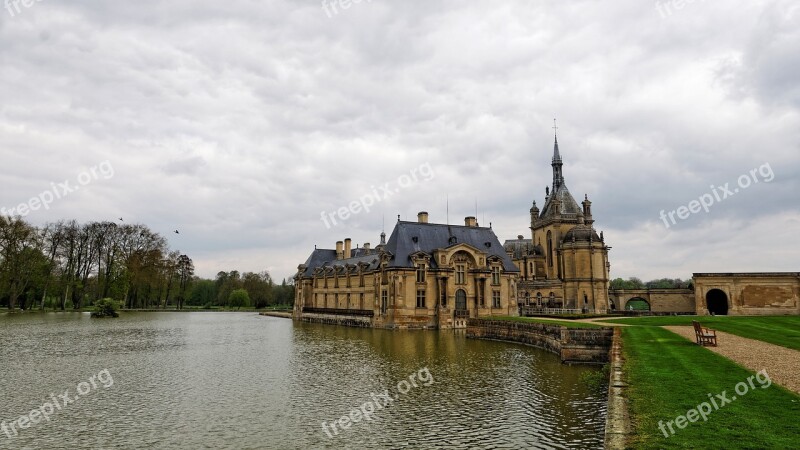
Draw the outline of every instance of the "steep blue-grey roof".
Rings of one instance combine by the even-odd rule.
[[[315,249],[305,263],[306,269],[301,276],[312,276],[315,269],[324,266],[333,266],[356,265],[360,263],[365,263],[369,265],[368,270],[372,270],[378,267],[379,259],[378,252],[374,249],[367,250],[363,248],[352,249],[353,257],[347,259],[337,260],[336,255],[336,250],[332,249]]]
[[[434,250],[464,243],[483,251],[489,255],[499,257],[503,262],[504,271],[515,272],[519,271],[501,244],[491,228],[398,221],[386,245],[386,250],[394,254],[389,267],[412,267],[410,255],[419,251],[432,254]],[[436,262],[432,260],[431,267],[437,267]],[[455,242],[450,240],[455,237]]]

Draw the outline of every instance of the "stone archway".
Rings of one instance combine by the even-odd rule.
[[[634,297],[627,301],[625,305],[625,310],[634,311],[650,311],[651,307],[649,303],[644,298],[638,297]]]
[[[709,312],[713,315],[727,315],[729,307],[728,298],[724,291],[717,289],[710,289],[706,295],[706,306]]]

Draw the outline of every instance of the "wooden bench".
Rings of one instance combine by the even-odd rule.
[[[717,340],[716,331],[708,328],[702,327],[700,323],[696,321],[692,321],[696,336],[696,341],[698,345],[706,346],[707,345],[713,346],[717,346]]]

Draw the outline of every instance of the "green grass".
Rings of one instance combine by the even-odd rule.
[[[774,384],[763,389],[757,380],[753,380],[755,387],[744,395],[738,395],[735,391],[737,383],[746,381],[753,373],[716,354],[664,329],[653,327],[627,327],[622,329],[625,368],[633,427],[633,441],[628,444],[633,448],[721,448],[732,449],[797,448],[800,442],[800,397]],[[710,413],[706,423],[701,419],[681,429],[674,426],[675,434],[666,438],[659,429],[659,421],[667,422],[708,400],[708,394],[721,394],[724,390],[731,400],[735,395],[735,400]]]
[[[588,313],[584,314],[562,314],[534,315],[531,317],[550,317],[559,319],[576,320],[580,319],[599,318],[617,318],[623,316],[620,314],[594,314]]]
[[[662,317],[649,317],[607,320],[606,322],[634,325],[656,326],[675,325],[691,325],[692,320],[696,320],[706,327],[748,338],[755,339],[800,351],[800,316],[664,316]]]
[[[538,323],[564,326],[570,328],[605,328],[604,326],[583,322],[575,322],[567,320],[551,320],[528,317],[506,316],[498,316],[494,317],[485,317],[482,319],[500,320],[531,323]]]

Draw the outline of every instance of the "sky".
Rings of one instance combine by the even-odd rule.
[[[245,1],[170,0],[125,2],[67,0],[3,1],[0,13],[0,206],[37,225],[62,219],[143,223],[168,238],[171,247],[191,256],[199,276],[212,277],[219,271],[269,271],[276,280],[292,276],[314,248],[334,248],[336,241],[352,237],[353,245],[378,244],[382,228],[390,235],[397,220],[416,220],[417,211],[428,211],[432,222],[462,224],[465,216],[476,215],[481,226],[491,225],[501,241],[529,234],[529,208],[535,199],[540,208],[552,179],[553,118],[556,122],[566,184],[579,202],[588,193],[597,230],[605,234],[613,278],[690,277],[693,272],[800,271],[800,5],[791,0],[726,2],[718,1],[502,1],[409,0]]]

